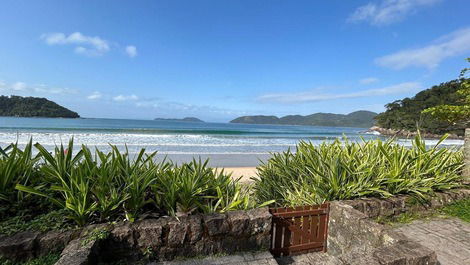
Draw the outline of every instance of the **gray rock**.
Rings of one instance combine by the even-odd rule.
[[[227,220],[226,215],[222,214],[215,213],[213,214],[204,215],[204,225],[207,232],[210,237],[226,234],[229,230],[229,226]]]
[[[1,238],[0,243],[0,256],[13,260],[18,261],[28,259],[34,257],[35,248],[35,244],[39,234],[38,232],[33,232],[27,231],[16,234],[15,235]]]
[[[39,236],[37,242],[37,255],[46,255],[52,252],[56,252],[61,251],[66,247],[68,243],[79,236],[79,230],[69,230],[67,231],[51,231],[46,233]]]
[[[230,234],[233,236],[239,236],[245,234],[246,234],[248,226],[249,220],[250,222],[250,218],[248,215],[245,211],[233,211],[227,213],[227,216],[230,227]]]
[[[62,252],[59,260],[54,265],[87,265],[93,263],[93,250],[96,246],[96,241],[90,241],[84,245],[82,239],[76,239],[71,241]]]

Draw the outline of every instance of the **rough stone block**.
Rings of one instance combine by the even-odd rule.
[[[183,218],[179,220],[175,218],[171,218],[167,221],[166,228],[168,232],[167,241],[167,245],[171,247],[177,247],[182,246],[186,237],[186,235],[188,231],[186,223],[184,221],[185,219]]]
[[[71,230],[67,231],[51,231],[44,234],[40,235],[37,241],[37,255],[45,255],[54,252],[62,251],[67,245],[71,241],[79,236],[79,231],[75,230]]]
[[[204,225],[207,232],[210,237],[226,234],[229,232],[229,227],[226,215],[222,214],[215,213],[215,214],[204,215]]]
[[[250,217],[248,215],[245,211],[235,211],[231,212],[227,212],[227,218],[229,223],[230,229],[230,234],[234,236],[239,236],[245,234],[247,230],[249,221],[250,221]]]
[[[193,244],[198,241],[201,240],[202,236],[203,236],[204,230],[202,223],[203,219],[201,215],[197,214],[198,215],[192,215],[188,217],[187,217],[186,221],[188,228],[188,237],[191,244]]]
[[[380,204],[380,200],[373,198],[366,198],[368,199],[364,199],[365,203],[365,210],[364,214],[365,214],[370,218],[374,218],[379,216],[380,214],[381,205]]]
[[[12,236],[7,237],[3,237],[0,241],[0,256],[16,261],[28,259],[34,257],[34,251],[35,243],[40,233],[35,232],[31,232],[27,231],[28,232],[24,232],[18,233]]]
[[[136,245],[134,235],[134,229],[133,225],[127,222],[115,226],[111,231],[107,241],[110,245],[110,247],[117,248],[132,248]]]
[[[84,265],[93,264],[94,262],[93,252],[96,247],[96,241],[91,241],[84,245],[82,239],[79,238],[72,241],[68,244],[62,252],[59,260],[54,265]]]
[[[259,209],[254,209],[247,211],[247,213],[250,219],[249,224],[249,231],[251,235],[253,235],[259,233],[270,233],[272,222],[272,216],[269,212],[269,208],[257,208]]]
[[[161,246],[163,242],[162,241],[163,228],[166,224],[166,219],[147,219],[149,220],[144,220],[137,223],[136,222],[134,235],[135,241],[139,249],[151,248]]]
[[[388,199],[382,199],[384,200],[380,200],[380,207],[381,205],[380,211],[380,215],[383,216],[393,216],[395,211],[394,208],[395,208],[394,205],[393,201],[392,201]]]

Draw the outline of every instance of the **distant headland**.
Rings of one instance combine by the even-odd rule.
[[[9,96],[0,96],[0,116],[25,117],[39,117],[62,118],[80,118],[79,114],[64,107],[59,105],[56,103],[45,98],[33,97]]]
[[[338,127],[355,127],[368,128],[374,125],[374,118],[378,114],[370,111],[361,110],[344,115],[344,114],[321,113],[317,113],[305,116],[299,115],[290,115],[279,118],[276,116],[265,116],[261,115],[251,116],[243,116],[230,121],[230,123],[264,124],[293,125],[325,126]]]
[[[181,119],[173,118],[156,118],[153,120],[160,121],[171,121],[188,122],[199,122],[203,123],[204,121],[194,117],[186,117]]]

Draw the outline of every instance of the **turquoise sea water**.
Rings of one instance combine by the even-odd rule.
[[[30,138],[51,149],[57,144],[66,143],[73,136],[75,144],[83,144],[105,150],[109,150],[109,144],[116,145],[120,148],[128,148],[131,153],[135,153],[141,148],[145,148],[149,151],[156,151],[175,160],[186,161],[196,155],[204,157],[210,157],[215,165],[232,166],[249,166],[256,165],[259,159],[264,160],[268,157],[270,152],[278,152],[293,148],[298,141],[303,140],[319,143],[347,136],[350,140],[359,141],[361,137],[367,139],[384,138],[384,137],[365,133],[366,128],[326,127],[308,126],[255,125],[243,124],[179,122],[170,121],[135,120],[114,119],[68,119],[0,117],[0,147],[15,142],[26,144]],[[460,140],[450,140],[445,143],[451,145],[462,145]],[[409,144],[409,140],[398,140],[403,144]],[[434,144],[434,140],[427,144]]]

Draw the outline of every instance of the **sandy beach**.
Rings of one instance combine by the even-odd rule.
[[[241,182],[252,182],[251,178],[253,177],[257,177],[257,172],[256,167],[224,167],[224,170],[227,172],[231,172],[233,178],[237,178],[241,177]]]

